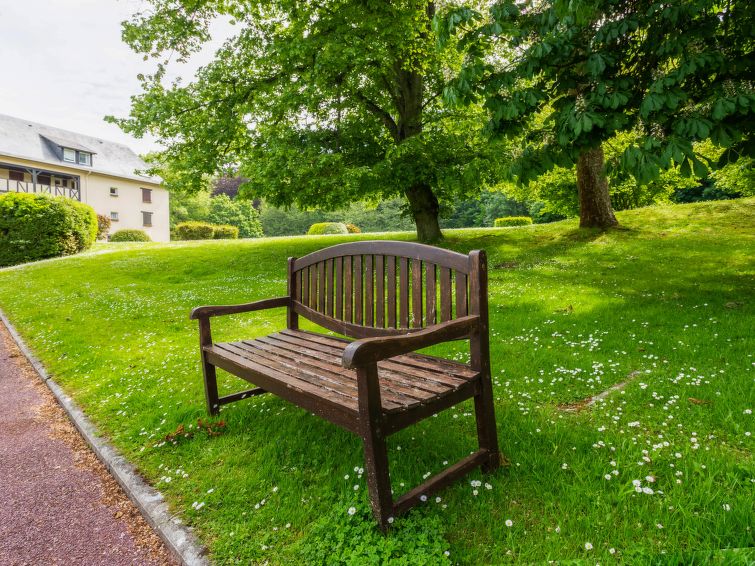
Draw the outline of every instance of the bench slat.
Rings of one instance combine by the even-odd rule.
[[[389,255],[386,259],[388,268],[387,271],[387,326],[390,328],[397,328],[397,313],[396,290],[396,258]]]
[[[364,256],[364,270],[365,292],[365,315],[364,322],[366,326],[374,326],[374,309],[375,311],[374,296],[373,257],[372,255]]]
[[[335,258],[335,291],[336,295],[335,308],[335,318],[343,321],[343,258]]]
[[[354,275],[353,273],[354,291],[354,323],[360,325],[363,323],[363,303],[362,284],[363,280],[362,267],[362,255],[353,256]]]
[[[426,287],[425,291],[426,295],[426,325],[429,326],[436,324],[437,318],[437,306],[436,295],[437,291],[436,286],[436,266],[431,263],[425,263],[426,273]]]
[[[409,286],[408,263],[408,259],[403,257],[398,258],[399,268],[399,313],[400,319],[399,324],[400,328],[409,328]]]
[[[440,281],[440,322],[445,322],[452,319],[452,299],[451,276],[451,269],[441,266],[439,275]]]
[[[380,255],[375,255],[375,299],[376,311],[375,326],[379,328],[385,328],[385,285],[384,256]]]
[[[352,259],[350,255],[343,258],[344,284],[345,285],[344,298],[345,308],[343,320],[349,323],[353,321],[353,282]]]
[[[467,307],[467,277],[464,273],[456,272],[455,282],[456,288],[456,319],[468,315]]]
[[[411,263],[412,281],[412,327],[419,328],[423,327],[423,307],[422,262],[417,259],[413,259]]]

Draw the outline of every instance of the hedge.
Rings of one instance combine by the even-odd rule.
[[[494,222],[494,227],[499,227],[518,226],[529,225],[533,223],[532,218],[524,216],[508,216],[510,217],[497,218]]]
[[[323,222],[321,223],[316,223],[311,225],[307,233],[309,235],[317,235],[340,234],[348,234],[349,232],[346,224],[338,222]]]
[[[214,239],[238,239],[240,231],[238,227],[230,225],[214,225],[213,227],[214,231],[213,235]]]
[[[177,224],[175,230],[176,235],[179,240],[202,240],[213,239],[214,235],[214,226],[208,223],[195,221],[191,221]]]
[[[150,237],[142,230],[136,229],[120,229],[110,236],[110,242],[147,242],[151,241]]]
[[[354,224],[350,223],[345,223],[348,233],[361,233],[361,229],[359,227]]]
[[[66,197],[54,197],[44,194],[8,193],[0,197],[0,266],[12,265],[52,257],[75,254],[89,248],[95,241],[98,229],[97,216],[92,207]]]

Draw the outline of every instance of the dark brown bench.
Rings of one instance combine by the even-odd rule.
[[[363,437],[369,491],[375,517],[383,530],[392,521],[391,517],[416,505],[423,495],[429,495],[480,465],[487,472],[500,466],[493,401],[489,356],[486,256],[482,250],[465,255],[425,245],[390,241],[361,241],[333,246],[288,262],[288,295],[241,305],[197,307],[190,316],[199,321],[200,343],[208,411],[217,415],[219,406],[268,391]],[[393,501],[389,476],[386,437],[408,426],[470,398],[474,398],[479,449]],[[225,343],[212,343],[210,317],[274,308],[287,307],[287,329],[261,338]],[[415,353],[418,349],[458,339],[469,339],[470,364]],[[219,398],[215,370],[221,368],[254,384],[255,388]],[[299,329],[299,315],[336,333],[357,339],[351,341]]]

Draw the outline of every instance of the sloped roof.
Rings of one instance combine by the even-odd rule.
[[[0,156],[4,155],[54,165],[59,165],[83,171],[92,171],[110,175],[155,183],[160,183],[160,178],[135,173],[139,170],[145,170],[148,166],[142,159],[128,147],[122,144],[37,123],[6,115],[0,113]],[[95,154],[92,159],[92,166],[84,166],[63,161],[58,147],[66,147]]]

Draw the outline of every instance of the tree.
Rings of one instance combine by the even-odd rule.
[[[495,148],[482,135],[480,108],[445,108],[441,95],[446,78],[457,71],[461,59],[453,48],[439,49],[431,25],[435,9],[434,2],[414,0],[391,2],[327,1],[323,2],[283,0],[250,3],[231,0],[150,0],[151,10],[136,14],[123,28],[123,38],[135,51],[157,58],[169,53],[179,60],[186,59],[209,39],[208,24],[217,16],[230,16],[242,29],[222,46],[211,63],[199,70],[193,82],[163,85],[167,62],[161,61],[153,75],[142,76],[143,94],[133,97],[130,118],[115,121],[126,131],[138,136],[152,132],[167,148],[161,158],[183,172],[183,180],[199,188],[202,176],[233,170],[248,180],[241,193],[281,206],[298,205],[303,208],[337,208],[358,200],[376,201],[404,196],[421,241],[432,242],[442,238],[438,222],[439,204],[476,191],[496,174]]]
[[[755,13],[749,0],[693,0],[665,3],[649,0],[507,0],[494,3],[487,14],[467,8],[454,8],[435,22],[442,41],[459,34],[468,59],[457,79],[445,91],[450,102],[469,102],[483,99],[489,113],[489,131],[525,140],[510,172],[524,184],[557,166],[568,168],[575,164],[581,226],[609,227],[617,224],[609,195],[603,143],[621,131],[639,134],[638,142],[626,148],[618,162],[642,184],[657,177],[661,171],[678,165],[682,174],[704,177],[707,173],[706,161],[695,154],[693,143],[710,138],[717,145],[725,149],[718,164],[722,165],[754,153],[755,96],[752,85],[755,74]]]
[[[228,225],[238,227],[240,238],[249,238],[262,237],[263,233],[259,211],[254,207],[252,202],[248,200],[232,199],[224,194],[220,194],[209,199],[209,212],[206,220],[213,224]]]

